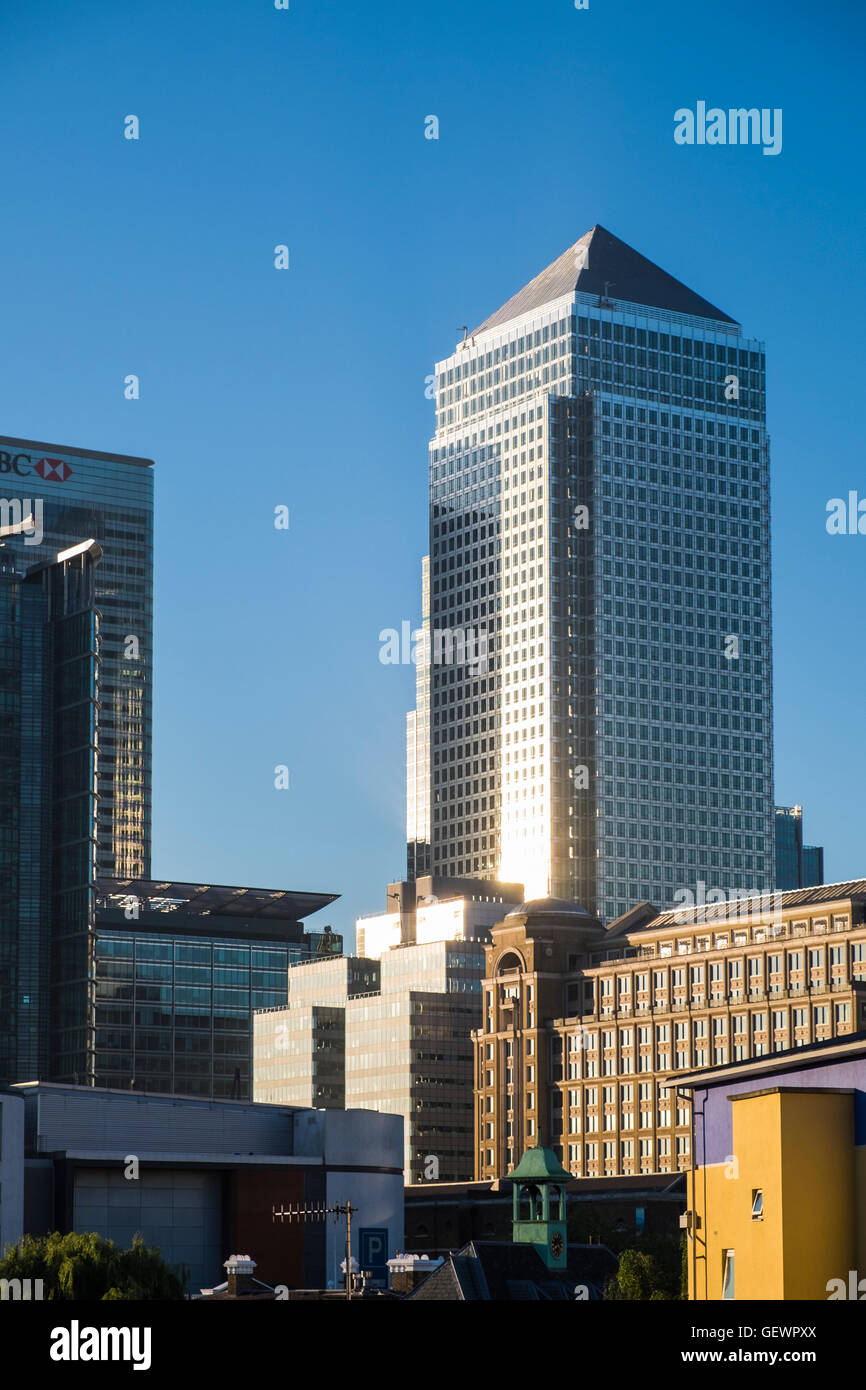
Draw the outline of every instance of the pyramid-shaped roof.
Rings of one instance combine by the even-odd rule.
[[[560,1182],[570,1180],[570,1174],[565,1171],[552,1149],[542,1147],[536,1147],[525,1150],[518,1164],[509,1175],[511,1180],[524,1181],[555,1180]]]
[[[601,226],[596,225],[548,266],[476,329],[477,333],[505,324],[567,294],[577,291],[733,324],[737,322]]]

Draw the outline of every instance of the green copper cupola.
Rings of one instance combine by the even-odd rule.
[[[519,1163],[509,1176],[513,1184],[513,1242],[534,1244],[548,1268],[561,1269],[567,1265],[567,1243],[565,1186],[570,1177],[551,1149],[538,1147],[525,1151]]]

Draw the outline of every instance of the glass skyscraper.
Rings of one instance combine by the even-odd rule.
[[[97,571],[96,603],[101,615],[101,656],[98,749],[98,793],[97,870],[106,877],[150,876],[151,831],[153,556],[153,464],[148,460],[0,436],[0,511],[17,502],[24,514],[32,513],[39,530],[8,537],[6,544],[24,568],[89,538],[99,542],[103,556]]]
[[[101,551],[94,542],[85,542],[23,573],[9,548],[0,545],[0,1082],[67,1074],[85,1067],[91,1038],[89,1012],[91,926],[94,901],[96,763],[96,723],[99,629],[95,601],[95,575]]]
[[[823,847],[803,845],[803,815],[801,805],[790,806],[776,806],[775,811],[775,845],[776,889],[782,891],[824,884]]]
[[[408,818],[417,827],[418,758],[429,758],[429,873],[524,882],[528,898],[547,894],[575,900],[609,920],[643,899],[666,907],[678,892],[769,891],[774,885],[769,478],[764,351],[734,320],[597,225],[482,324],[436,367],[436,431],[430,447],[429,692],[410,729],[415,749]],[[482,637],[486,661],[449,661],[441,633],[465,634],[465,652]]]

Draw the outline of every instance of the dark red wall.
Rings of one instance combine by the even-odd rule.
[[[232,1174],[232,1253],[247,1254],[256,1262],[255,1276],[270,1285],[283,1284],[291,1287],[305,1287],[304,1244],[305,1223],[301,1221],[273,1222],[271,1209],[303,1205],[305,1201],[304,1173],[284,1168],[243,1168]]]

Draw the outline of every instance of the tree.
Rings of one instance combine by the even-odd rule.
[[[626,1251],[643,1253],[651,1258],[657,1275],[657,1288],[667,1299],[687,1298],[687,1285],[682,1282],[684,1240],[680,1231],[669,1228],[669,1219],[665,1218],[668,1229],[637,1232],[631,1224],[627,1225],[623,1216],[611,1215],[594,1203],[576,1204],[568,1211],[568,1233],[570,1241],[576,1243],[592,1243],[606,1245],[618,1258]]]
[[[25,1236],[17,1246],[10,1247],[0,1261],[0,1278],[42,1280],[45,1300],[172,1300],[184,1298],[188,1272],[182,1265],[177,1273],[165,1262],[158,1248],[146,1246],[140,1234],[134,1236],[131,1248],[124,1249],[94,1233],[52,1233],[42,1236]]]
[[[630,1249],[623,1252],[620,1258],[617,1276],[606,1286],[604,1298],[614,1300],[643,1301],[668,1300],[671,1296],[665,1287],[665,1282],[653,1256],[642,1251]]]

